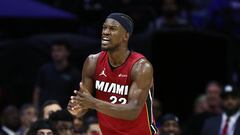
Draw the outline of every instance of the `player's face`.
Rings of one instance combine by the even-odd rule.
[[[127,34],[126,30],[124,29],[120,23],[113,19],[110,18],[106,19],[106,20],[103,25],[102,34],[101,46],[102,50],[112,50],[117,48],[120,47],[121,43],[125,40],[127,40],[123,37],[127,35],[124,34]]]

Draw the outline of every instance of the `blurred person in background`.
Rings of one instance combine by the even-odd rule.
[[[210,4],[209,5],[209,12],[208,16],[210,16],[209,24],[208,29],[218,32],[224,33],[229,35],[231,36],[238,37],[239,39],[240,35],[240,1],[238,0],[212,0]]]
[[[176,115],[172,114],[166,114],[162,117],[161,122],[160,131],[160,135],[181,135],[181,129],[179,123],[179,119]]]
[[[207,101],[208,107],[208,112],[214,113],[216,114],[221,112],[221,99],[220,95],[222,90],[221,85],[217,82],[215,81],[211,81],[210,84],[209,82],[206,88]]]
[[[3,111],[2,116],[2,121],[0,131],[0,135],[16,135],[17,131],[18,130],[20,125],[19,111],[16,106],[9,105],[8,107],[7,105]]]
[[[74,134],[77,135],[82,135],[84,132],[84,120],[83,119],[85,118],[82,117],[74,116],[73,121]]]
[[[200,114],[205,112],[208,111],[208,107],[207,98],[206,94],[201,94],[203,95],[198,96],[195,101],[194,104],[194,111],[193,109],[194,113],[195,114]]]
[[[149,28],[150,31],[162,30],[166,30],[176,28],[188,28],[189,26],[188,19],[181,15],[181,9],[179,3],[178,4],[177,0],[163,0],[162,3],[161,8],[161,12],[162,12],[161,16],[157,17],[156,20],[150,23]]]
[[[91,119],[87,121],[86,122],[86,127],[87,125],[86,131],[86,135],[103,135],[99,126],[99,124],[97,118],[93,119]]]
[[[18,131],[18,135],[25,135],[29,129],[32,123],[36,121],[37,119],[38,114],[36,113],[38,112],[34,105],[32,104],[24,104],[20,109],[20,119],[21,123],[20,128]]]
[[[162,114],[162,108],[161,104],[159,100],[155,98],[153,102],[153,111],[154,117],[156,121],[156,125],[158,129],[160,125],[160,118]]]
[[[205,120],[211,117],[218,115],[222,111],[221,106],[221,94],[222,88],[220,84],[216,81],[209,81],[211,82],[207,83],[205,90],[205,93],[206,97],[204,97],[203,105],[201,109],[203,109],[198,113],[199,112],[195,113],[195,111],[193,114],[185,124],[183,130],[183,134],[186,135],[200,135],[202,129],[204,124]],[[207,106],[206,104],[207,102]]]
[[[5,91],[7,91],[3,88],[2,83],[0,80],[0,111],[1,113],[3,109],[6,104],[6,95]]]
[[[58,135],[73,135],[74,133],[73,120],[73,116],[66,110],[60,110],[55,112],[54,112],[50,115],[49,119],[53,124],[54,127],[57,131]]]
[[[189,4],[190,2],[191,8],[190,14],[191,18],[190,16],[191,20],[191,23],[195,29],[200,30],[205,30],[207,26],[210,19],[209,12],[209,7],[210,3],[214,0],[188,0]]]
[[[62,110],[62,108],[59,103],[58,101],[54,100],[49,100],[45,101],[41,108],[40,118],[44,119],[48,119],[51,113],[52,114],[54,112],[59,111],[57,110]]]
[[[222,104],[223,112],[220,114],[214,117],[209,118],[205,121],[204,126],[202,130],[201,135],[240,135],[240,89],[236,87],[234,87],[230,85],[226,85],[221,95],[222,100]]]
[[[78,69],[71,65],[69,58],[71,53],[71,48],[69,44],[65,41],[57,41],[52,44],[51,49],[51,57],[53,61],[54,62],[50,63],[44,65],[40,68],[35,87],[33,94],[33,101],[34,105],[38,107],[43,105],[45,101],[50,99],[57,100],[62,107],[66,107],[66,106],[68,102],[68,98],[67,97],[71,95],[72,91],[70,90],[78,88],[78,83],[80,79],[81,75]]]
[[[39,120],[35,122],[31,125],[31,126],[29,130],[26,135],[58,135],[56,131],[52,125],[50,121],[46,120]]]

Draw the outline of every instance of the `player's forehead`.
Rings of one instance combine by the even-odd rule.
[[[103,26],[111,26],[120,27],[121,25],[119,22],[114,19],[110,18],[107,18],[103,24]]]

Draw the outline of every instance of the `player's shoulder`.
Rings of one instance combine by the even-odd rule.
[[[152,68],[152,64],[151,63],[147,58],[143,57],[144,58],[141,58],[137,61],[136,62],[134,65],[135,66],[139,66],[147,68]]]
[[[153,72],[153,68],[151,62],[144,57],[145,58],[141,58],[133,65],[132,72],[134,72],[138,74],[139,73]]]
[[[85,64],[88,65],[95,66],[97,63],[98,57],[99,57],[101,52],[94,54],[92,54],[88,55],[88,56],[85,61]]]
[[[91,61],[97,61],[98,57],[99,57],[101,52],[98,53],[94,54],[92,54],[88,55],[87,59]]]
[[[153,73],[153,68],[151,63],[145,58],[140,58],[133,66],[131,72],[132,79],[135,80],[137,78],[147,77],[146,76],[152,77]]]

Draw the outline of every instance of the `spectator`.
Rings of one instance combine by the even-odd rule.
[[[219,115],[215,117],[210,118],[206,120],[203,128],[201,134],[204,135],[240,135],[240,111],[240,92],[238,88],[233,87],[229,85],[227,85],[221,95],[222,99],[222,102],[223,112]]]
[[[221,98],[220,96],[222,89],[219,83],[215,81],[210,81],[212,82],[209,82],[206,88],[207,101],[208,105],[208,111],[212,113],[220,113],[221,111],[221,105],[220,107],[221,102]]]
[[[102,133],[98,123],[97,118],[90,117],[92,118],[87,120],[89,121],[86,121],[87,128],[86,129],[86,135],[102,135]]]
[[[66,42],[62,41],[58,41],[54,43],[53,43],[51,47],[51,57],[53,61],[52,63],[49,63],[42,66],[39,72],[35,88],[33,95],[33,101],[34,105],[38,106],[42,106],[42,105],[45,101],[50,99],[57,100],[60,104],[62,107],[66,107],[67,104],[69,99],[68,98],[72,93],[71,89],[72,90],[77,88],[75,87],[78,87],[79,77],[80,79],[80,73],[76,68],[71,65],[69,60],[70,52],[70,45]]]
[[[6,103],[6,95],[5,91],[7,91],[3,88],[2,83],[0,80],[0,111],[1,113]]]
[[[75,135],[80,135],[84,133],[84,122],[83,117],[79,117],[75,116],[73,120],[73,124],[74,132]]]
[[[19,115],[17,107],[9,105],[10,106],[8,106],[3,110],[2,119],[2,125],[0,129],[0,135],[16,135],[18,129],[20,124]]]
[[[58,134],[59,135],[70,135],[74,134],[73,123],[73,116],[66,110],[60,110],[55,112],[50,115],[49,120],[53,122],[53,125],[56,130],[57,130]]]
[[[197,98],[195,101],[194,106],[194,114],[200,114],[205,112],[209,110],[208,109],[207,96],[204,94],[203,94],[198,97]]]
[[[209,6],[209,13],[210,19],[209,24],[209,28],[213,30],[218,32],[222,32],[230,35],[239,37],[240,31],[240,14],[239,16],[240,8],[240,2],[237,0],[212,0]]]
[[[20,112],[20,117],[21,125],[19,130],[18,131],[18,135],[25,135],[29,129],[32,123],[36,121],[37,119],[37,111],[35,107],[33,106],[35,105],[29,104],[25,104],[21,107]]]
[[[206,29],[207,24],[210,18],[209,13],[209,4],[213,1],[211,0],[191,0],[191,1],[189,0],[189,1],[191,4],[191,14],[190,12],[191,18],[191,22],[195,29],[199,30],[203,30]]]
[[[45,101],[41,109],[41,112],[40,117],[44,119],[48,119],[50,114],[59,110],[62,110],[62,108],[58,102],[59,101],[53,100],[49,100]]]
[[[160,125],[160,117],[162,113],[162,108],[159,100],[155,98],[153,102],[153,110],[155,121],[156,119],[156,125],[158,129]]]
[[[57,135],[57,133],[53,126],[52,125],[50,121],[46,120],[39,120],[32,124],[29,130],[26,135]]]
[[[212,117],[218,115],[220,112],[221,114],[221,99],[220,95],[222,90],[221,86],[218,82],[214,81],[210,81],[206,86],[206,94],[207,110],[201,113],[194,113],[187,122],[184,127],[183,132],[184,135],[200,135],[203,125],[206,119],[207,119],[210,117]]]
[[[179,118],[173,114],[167,114],[163,116],[161,121],[160,134],[161,135],[180,135],[181,133],[181,129],[179,123]]]
[[[187,17],[182,16],[181,14],[181,10],[179,4],[178,5],[177,0],[163,0],[161,8],[162,11],[162,15],[156,19],[153,23],[150,24],[149,29],[151,31],[167,29],[167,30],[175,28],[185,28],[189,27],[189,24],[186,18]]]

